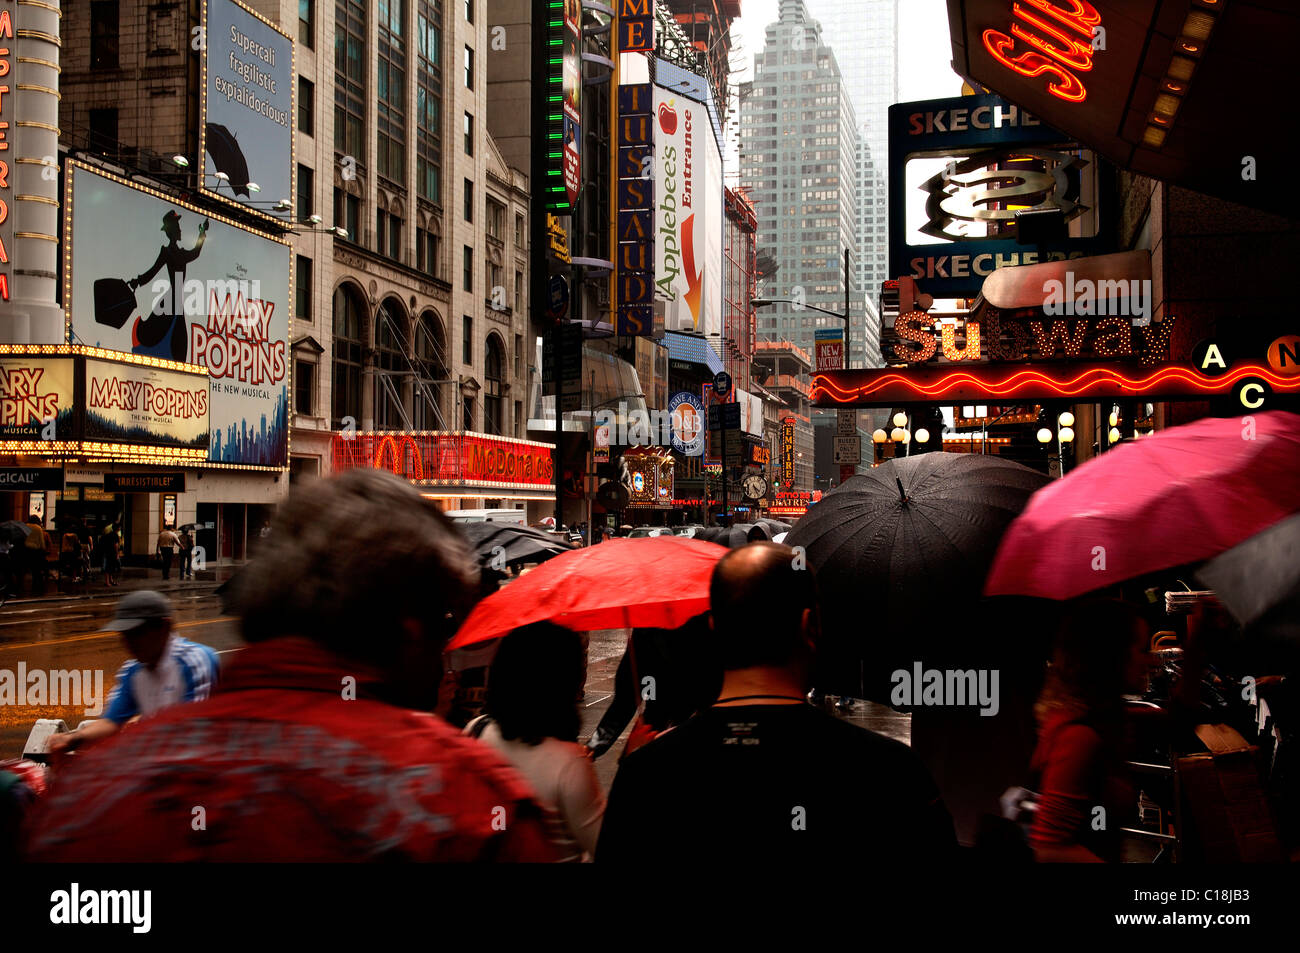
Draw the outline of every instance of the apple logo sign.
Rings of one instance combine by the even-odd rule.
[[[661,128],[665,134],[671,135],[675,133],[677,126],[677,116],[676,112],[669,103],[661,103],[658,111],[659,121]]]

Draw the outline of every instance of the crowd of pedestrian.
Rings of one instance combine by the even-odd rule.
[[[584,636],[547,620],[519,627],[501,639],[488,669],[483,713],[461,727],[436,716],[446,645],[482,596],[477,566],[459,529],[408,483],[378,470],[354,470],[298,490],[284,504],[250,567],[233,579],[228,596],[247,642],[219,673],[213,650],[176,637],[167,600],[153,592],[123,598],[114,622],[133,658],[119,672],[106,717],[52,742],[53,783],[26,823],[23,853],[33,861],[588,861],[629,864],[702,862],[814,864],[928,862],[959,857],[958,831],[931,759],[809,702],[823,633],[818,580],[788,546],[762,541],[730,550],[713,567],[706,612],[673,629],[635,629],[617,669],[615,698],[589,739],[579,739],[587,650]],[[1037,745],[1025,767],[1034,798],[1020,845],[1027,860],[1112,861],[1119,859],[1119,833],[1137,800],[1126,780],[1124,700],[1147,671],[1150,628],[1140,612],[1114,600],[1088,599],[1065,615],[1036,705]],[[633,723],[606,800],[594,766]],[[157,550],[183,549],[181,538],[163,535]],[[1117,821],[1097,826],[1099,807]]]
[[[21,540],[0,542],[0,558],[3,562],[4,595],[13,599],[26,594],[35,597],[45,596],[53,575],[60,590],[68,592],[87,586],[97,575],[103,586],[117,587],[121,582],[124,542],[118,523],[108,522],[96,528],[77,518],[58,530],[47,528],[41,517],[28,516]],[[163,580],[170,580],[173,566],[179,565],[179,579],[193,579],[194,535],[189,526],[176,530],[164,527],[157,536],[152,565],[160,569]]]

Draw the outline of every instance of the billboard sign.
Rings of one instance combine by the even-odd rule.
[[[655,211],[654,138],[651,110],[654,100],[649,83],[618,86],[618,118],[616,203],[618,219],[618,246],[615,272],[616,308],[616,330],[619,335],[650,336],[654,330]]]
[[[686,456],[703,456],[705,445],[706,421],[703,403],[700,398],[689,392],[678,392],[671,397],[668,403],[671,427],[671,445],[674,450]]]
[[[655,299],[664,302],[664,329],[706,335],[721,332],[723,199],[720,156],[708,107],[692,98],[654,86],[654,121],[656,198],[655,217]]]
[[[208,414],[210,384],[207,376],[135,364],[122,364],[88,358],[85,362],[85,438],[118,442],[208,449],[210,438]]]
[[[782,420],[779,434],[780,444],[780,475],[781,483],[787,487],[793,486],[795,481],[795,429],[796,421],[794,417],[787,417]]]
[[[295,84],[292,40],[267,20],[233,0],[203,0],[204,47],[202,93],[200,97],[199,145],[203,167],[201,189],[264,215],[278,199],[295,200],[293,146],[295,115]]]
[[[844,357],[843,334],[840,329],[815,329],[815,357],[817,370],[841,369],[844,365]]]
[[[936,297],[966,297],[978,294],[984,279],[996,269],[1099,254],[1112,249],[1100,227],[1097,157],[1029,112],[992,94],[895,104],[889,107],[889,275],[914,277],[924,292]],[[1018,212],[1058,210],[1068,232],[1064,238],[1023,243],[1018,233]]]
[[[74,405],[74,362],[71,358],[3,357],[0,361],[0,440],[63,440],[72,438]]]
[[[564,33],[562,51],[563,123],[563,173],[565,192],[569,205],[574,205],[581,187],[581,5],[579,0],[564,0]]]
[[[623,53],[632,52],[646,52],[654,50],[654,0],[618,0],[618,51]],[[579,0],[567,0],[576,6]]]
[[[210,374],[210,461],[283,468],[287,462],[290,253],[287,245],[163,195],[69,161],[66,175],[65,236],[70,236],[64,302],[73,343],[205,366]]]

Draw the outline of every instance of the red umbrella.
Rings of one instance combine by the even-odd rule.
[[[688,538],[668,535],[641,539],[614,539],[597,546],[565,552],[508,584],[479,603],[446,648],[446,652],[505,635],[513,629],[544,619],[578,631],[642,627],[675,628],[709,609],[709,584],[715,564],[729,551],[722,546]]]
[[[1117,446],[1038,491],[1005,533],[985,584],[985,595],[1024,595],[1063,600],[1153,572],[1212,558],[1300,509],[1300,415],[1273,410],[1246,418],[1207,418]]]

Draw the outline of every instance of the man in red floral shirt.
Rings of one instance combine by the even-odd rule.
[[[433,716],[442,645],[463,619],[477,590],[476,571],[465,544],[448,521],[406,482],[377,470],[355,470],[297,492],[281,507],[276,528],[231,588],[249,646],[233,657],[219,688],[207,701],[171,709],[60,766],[51,791],[37,810],[27,840],[27,858],[36,861],[550,861],[556,856],[531,790],[502,759]]]

